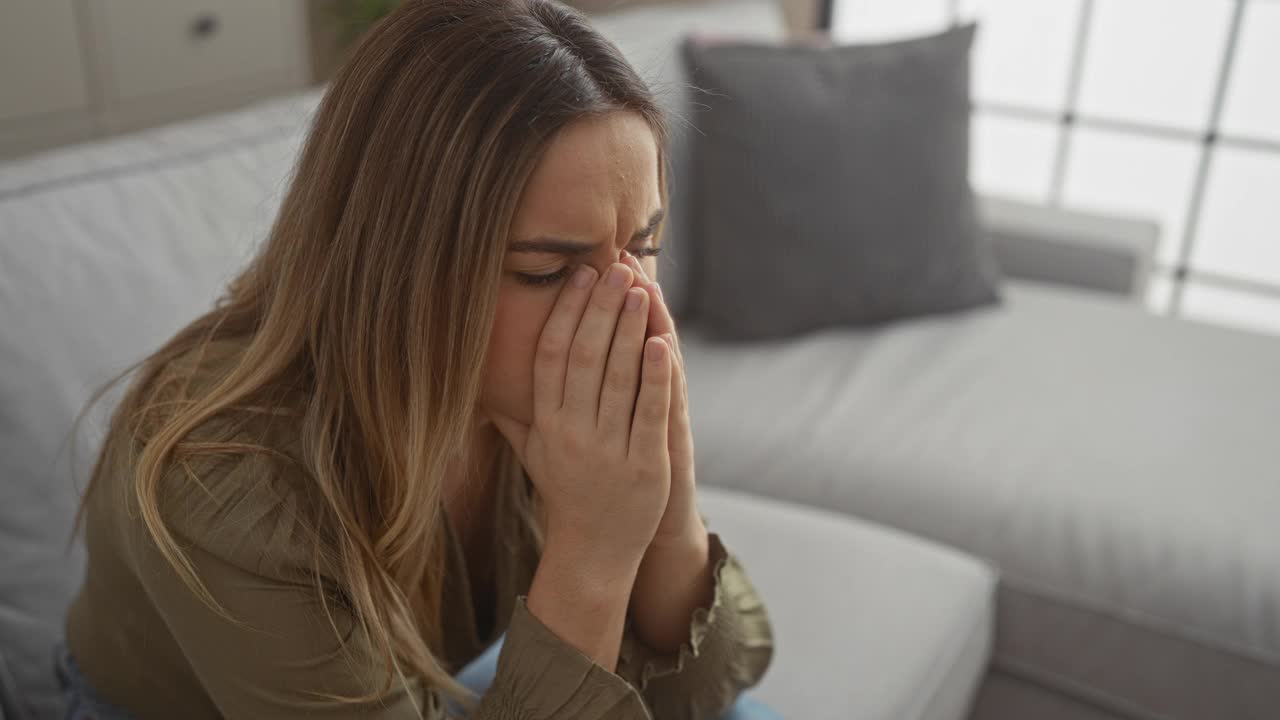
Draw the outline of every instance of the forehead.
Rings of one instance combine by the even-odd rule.
[[[658,176],[658,152],[654,136],[646,121],[634,112],[621,111],[605,115],[575,120],[557,133],[538,162],[521,196],[514,230],[516,234],[547,232],[589,239],[615,230],[618,223],[642,222],[661,205]],[[628,234],[637,228],[622,228]]]

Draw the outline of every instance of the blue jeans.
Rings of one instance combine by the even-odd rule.
[[[55,669],[65,703],[64,720],[135,720],[128,712],[106,701],[97,694],[82,673],[65,644],[60,643],[55,650]],[[459,672],[456,677],[462,684],[478,694],[482,694],[490,685],[496,672],[497,660],[505,634],[492,646]],[[780,716],[748,696],[742,695],[720,720],[781,720]],[[455,705],[452,711],[460,712]]]
[[[505,635],[503,635],[490,647],[454,676],[460,683],[478,694],[482,694],[489,687],[496,673],[497,661]],[[780,715],[748,695],[742,694],[723,716],[719,720],[782,720]],[[456,705],[451,705],[454,712],[460,712]]]
[[[63,720],[134,720],[133,716],[126,711],[106,701],[97,694],[82,673],[66,645],[60,642],[55,649],[55,671],[64,701],[64,708]]]

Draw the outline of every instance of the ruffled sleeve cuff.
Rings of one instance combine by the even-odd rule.
[[[657,718],[712,718],[732,704],[742,689],[757,684],[773,656],[772,630],[763,602],[735,557],[728,552],[718,534],[709,533],[714,590],[711,606],[696,608],[691,616],[688,638],[675,653],[656,650],[639,638],[628,619],[619,657],[618,672],[641,692]]]
[[[494,682],[484,694],[475,717],[487,720],[647,720],[651,717],[635,687],[561,639],[527,609],[526,596],[522,595],[517,598],[499,657]]]

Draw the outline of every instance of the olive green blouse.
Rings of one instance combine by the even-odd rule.
[[[107,437],[104,460],[111,469],[86,501],[85,536],[89,558],[85,582],[68,615],[67,644],[96,692],[140,718],[388,718],[449,718],[443,697],[417,678],[395,679],[386,687],[387,672],[356,619],[339,605],[322,606],[311,578],[311,532],[299,486],[271,455],[246,455],[183,468],[186,481],[165,483],[173,492],[161,492],[161,513],[207,590],[236,621],[221,617],[192,592],[154,546],[133,501],[124,441]],[[472,716],[478,720],[713,719],[720,716],[743,690],[759,681],[773,656],[772,632],[765,608],[739,563],[715,533],[710,535],[715,588],[712,605],[693,611],[685,644],[675,653],[658,652],[636,637],[628,614],[616,672],[611,672],[553,634],[524,604],[541,550],[532,539],[495,551],[495,595],[478,604],[493,609],[488,622],[473,604],[464,547],[443,511],[445,530],[444,639],[433,651],[449,672],[457,672],[506,632],[494,680]],[[287,449],[296,442],[287,423],[276,422],[255,435],[254,440]],[[374,697],[353,705],[324,700],[323,695]]]

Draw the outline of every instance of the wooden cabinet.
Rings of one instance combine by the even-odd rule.
[[[88,96],[74,13],[71,0],[17,0],[0,9],[0,122],[27,114],[38,114],[84,109],[88,104]]]
[[[238,105],[258,98],[302,88],[311,81],[305,0],[6,0],[0,4],[0,158],[19,155],[58,144],[142,128]]]

